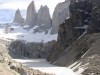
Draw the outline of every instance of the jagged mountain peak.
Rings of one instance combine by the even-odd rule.
[[[24,17],[23,19],[19,9],[17,9],[15,15],[14,21],[12,22],[22,24],[24,23]]]
[[[32,1],[29,5],[28,7],[35,7],[34,1]]]
[[[37,17],[35,6],[34,1],[32,1],[29,5],[27,9],[27,14],[25,24],[26,25],[32,26],[32,27],[36,25],[36,21]]]
[[[51,34],[57,34],[58,33],[59,25],[63,23],[66,18],[69,17],[69,7],[70,1],[69,0],[67,1],[58,3],[55,8],[52,18],[52,27]]]
[[[37,14],[37,21],[36,25],[39,26],[38,29],[38,31],[46,31],[51,28],[51,19],[49,9],[45,4],[45,6],[41,6]],[[37,29],[36,30],[37,32]]]

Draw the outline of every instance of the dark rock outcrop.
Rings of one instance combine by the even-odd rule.
[[[72,23],[73,27],[80,27],[85,25],[89,25],[89,21],[91,20],[91,14],[92,10],[91,12],[92,8],[92,4],[90,3],[86,0],[82,1],[80,0],[79,2],[75,2],[71,3],[69,9],[71,14],[70,17],[72,18],[73,24]]]
[[[76,73],[80,68],[85,69],[80,73],[83,75],[90,75],[88,74],[92,75],[90,74],[99,75],[100,73],[100,68],[99,70],[100,66],[99,67],[100,63],[100,59],[99,61],[100,57],[100,49],[99,51],[100,45],[100,33],[94,33],[96,34],[87,35],[88,37],[87,41],[85,41],[87,42],[82,45],[84,46],[83,49],[86,50],[85,54],[84,54],[82,49],[81,52],[77,57],[79,58],[79,59],[77,63],[74,63],[76,64],[70,67],[75,69],[74,70]],[[87,49],[84,48],[88,47],[87,48]],[[84,39],[86,38],[85,36]],[[78,51],[80,51],[79,49]],[[81,55],[81,59],[80,57]]]
[[[17,23],[22,25],[24,22],[25,21],[24,18],[22,18],[21,14],[19,9],[18,9],[15,14],[15,17],[13,23]]]
[[[87,33],[95,33],[99,32],[99,9],[100,11],[99,4],[100,6],[99,1],[100,0],[76,0],[78,1],[71,0],[71,3],[69,7],[70,13],[70,18],[65,20],[65,23],[61,24],[59,28],[58,35],[58,39],[54,49],[52,50],[51,55],[52,56],[49,56],[48,60],[52,63],[56,65],[64,66],[68,66],[70,65],[81,58],[81,56],[85,54],[91,47],[91,45],[96,41],[98,40],[97,37],[99,38],[100,38],[97,34],[95,38],[93,37],[96,35],[91,35]],[[97,50],[95,53],[97,54],[98,53],[100,54]],[[91,52],[90,54],[92,54]]]
[[[72,22],[71,22],[71,19],[70,19],[64,22],[66,22],[60,25],[60,27],[59,26],[58,39],[57,39],[57,42],[54,49],[52,50],[52,52],[51,52],[51,56],[48,58],[49,61],[53,62],[56,60],[60,57],[60,55],[63,53],[63,51],[65,51],[65,49],[69,46],[74,39],[73,39],[74,38],[74,35],[73,35],[73,29],[71,24]],[[67,24],[66,24],[67,23]]]
[[[43,42],[38,43],[34,42],[30,43],[27,43],[23,41],[17,40],[19,41],[14,41],[11,43],[10,44],[8,50],[9,48],[9,51],[10,55],[14,58],[20,58],[24,57],[33,58],[46,58],[49,56],[49,52],[50,54],[52,49],[53,49],[56,42],[57,41],[51,41],[47,43],[41,43]]]
[[[93,33],[96,32],[94,33],[100,32],[100,3],[99,5],[100,1],[100,0],[89,0],[89,1],[92,5],[91,19],[91,21],[89,25],[89,33]]]
[[[26,18],[25,25],[28,25],[32,27],[36,25],[36,21],[37,17],[35,6],[34,1],[32,1],[29,5],[27,9],[27,14]]]
[[[69,7],[70,13],[70,18],[67,18],[64,23],[60,25],[58,33],[58,38],[57,43],[53,51],[52,52],[51,57],[47,59],[50,60],[52,62],[56,61],[60,56],[61,58],[62,53],[65,51],[68,46],[70,46],[71,43],[79,38],[80,35],[81,37],[85,35],[87,32],[87,26],[85,29],[85,24],[86,26],[89,22],[90,21],[86,22],[84,21],[91,17],[90,15],[91,11],[91,4],[88,3],[90,2],[85,1],[81,1],[79,2],[71,3]]]

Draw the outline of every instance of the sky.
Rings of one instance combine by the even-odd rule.
[[[29,4],[32,0],[0,0],[0,9],[14,9],[14,10],[18,9],[18,8],[22,10],[23,9],[24,10],[25,8],[26,10]],[[52,14],[56,5],[60,2],[64,2],[66,0],[34,0],[37,12],[38,10],[39,9],[41,5],[47,5],[49,8],[51,14]]]

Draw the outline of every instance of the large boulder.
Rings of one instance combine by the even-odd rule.
[[[52,27],[51,34],[55,34],[58,33],[59,25],[63,23],[66,18],[69,17],[69,8],[70,0],[67,0],[67,1],[57,4],[57,5],[54,11],[52,19]]]
[[[24,18],[22,18],[21,14],[19,9],[18,9],[15,14],[15,17],[13,23],[17,23],[22,25],[24,22],[25,21]]]
[[[50,9],[46,6],[41,6],[37,14],[37,21],[36,25],[40,26],[45,25],[46,25],[46,27],[48,30],[51,26],[51,20],[49,10]]]
[[[25,24],[26,25],[32,26],[32,27],[36,25],[36,21],[37,17],[35,6],[34,1],[32,1],[29,5],[27,9],[27,14]]]

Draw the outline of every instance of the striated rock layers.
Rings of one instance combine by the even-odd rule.
[[[56,45],[54,49],[54,51],[53,49],[51,55],[48,59],[49,61],[54,62],[61,57],[63,53],[66,49],[67,48],[69,47],[71,43],[77,39],[80,39],[78,38],[84,36],[87,32],[87,26],[86,29],[84,25],[87,25],[89,21],[85,22],[85,20],[88,20],[86,19],[91,17],[89,16],[88,16],[91,12],[90,11],[91,7],[89,3],[84,1],[81,2],[80,2],[76,3],[78,2],[72,3],[71,3],[69,7],[70,13],[70,18],[67,18],[64,23],[61,24],[59,28],[58,35],[58,37]],[[85,13],[88,12],[88,14]],[[86,8],[87,7],[89,8]]]
[[[58,33],[59,25],[63,23],[66,18],[69,17],[69,8],[70,0],[67,0],[67,1],[57,4],[57,5],[54,11],[52,19],[52,29],[51,34],[55,34]]]
[[[25,25],[28,25],[32,27],[36,25],[36,21],[37,17],[35,6],[34,1],[32,1],[29,5],[27,9],[27,14],[26,18]]]
[[[99,25],[99,21],[100,17],[99,16],[100,14],[99,9],[100,11],[99,5],[100,7],[99,0],[79,0],[76,2],[72,1],[69,7],[70,13],[70,18],[65,20],[65,23],[61,24],[59,28],[58,37],[58,39],[54,49],[52,50],[51,54],[48,58],[48,60],[52,63],[56,65],[64,66],[68,66],[70,65],[81,58],[84,54],[90,56],[92,55],[90,54],[99,54],[100,56],[100,52],[99,52],[95,49],[93,49],[97,51],[91,51],[91,46],[100,38],[100,34],[87,34],[90,33],[96,33],[100,32],[99,29],[100,29]],[[90,53],[88,54],[85,52],[90,51]],[[98,45],[97,49],[99,47]],[[95,46],[96,48],[96,45]]]
[[[15,17],[13,23],[17,23],[22,25],[24,22],[25,21],[24,18],[22,18],[21,14],[19,9],[18,9],[15,14]]]

